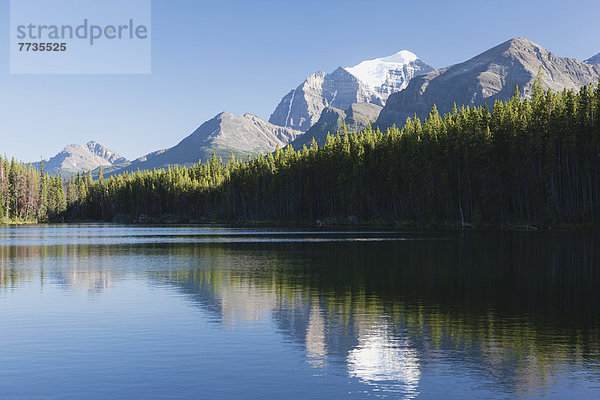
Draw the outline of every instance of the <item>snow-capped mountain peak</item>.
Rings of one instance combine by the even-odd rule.
[[[412,64],[419,60],[415,54],[407,50],[403,50],[390,56],[373,59],[364,61],[352,67],[345,67],[344,69],[356,77],[371,88],[374,89],[384,86],[390,79],[391,71],[402,71]],[[409,82],[401,82],[406,84]],[[401,84],[401,86],[406,86]]]
[[[373,60],[371,61],[377,61],[395,63],[408,64],[408,63],[416,61],[418,57],[413,53],[407,50],[402,50],[397,53],[393,55]]]
[[[311,75],[299,86],[284,96],[268,121],[279,126],[288,127],[305,132],[318,121],[324,108],[331,107],[346,111],[352,104],[361,103],[368,103],[383,107],[392,93],[405,89],[409,81],[416,76],[430,72],[432,68],[410,51],[404,50],[392,55],[365,61],[353,67],[339,67],[330,73],[318,72]]]

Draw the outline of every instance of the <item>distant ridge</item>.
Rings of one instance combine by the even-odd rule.
[[[589,64],[578,60],[558,57],[535,43],[523,38],[515,38],[501,44],[465,62],[435,71],[413,78],[406,89],[390,96],[376,124],[383,129],[392,125],[402,126],[407,119],[415,114],[422,118],[426,117],[435,103],[440,113],[450,112],[453,104],[473,106],[486,104],[491,107],[496,100],[508,100],[513,94],[516,86],[519,86],[522,95],[528,95],[541,66],[542,69],[544,87],[559,91],[597,83],[600,75],[600,65]]]
[[[195,131],[174,147],[149,154],[134,161],[130,165],[118,172],[142,170],[147,170],[175,165],[189,165],[196,164],[200,160],[205,161],[210,159],[213,154],[221,158],[226,162],[232,154],[245,159],[249,156],[264,154],[274,151],[278,146],[282,148],[299,136],[301,132],[271,124],[252,114],[245,114],[241,116],[236,116],[228,112],[222,112],[203,124]]]
[[[291,144],[295,150],[300,150],[305,145],[310,148],[313,137],[320,146],[324,144],[328,133],[335,135],[344,123],[349,133],[354,131],[359,132],[366,128],[369,124],[374,123],[377,119],[382,107],[373,104],[365,103],[357,103],[352,105],[346,110],[341,110],[330,107],[324,109],[318,122],[310,128],[307,132],[300,136]]]
[[[599,53],[594,56],[584,61],[587,63],[592,64],[600,64],[600,53]]]
[[[45,171],[52,174],[59,173],[66,175],[79,172],[90,171],[95,169],[101,166],[105,167],[120,166],[128,163],[128,160],[107,147],[95,141],[90,141],[84,145],[76,144],[68,145],[60,152],[55,156],[44,162],[44,167]],[[42,165],[39,161],[32,164],[38,168]]]

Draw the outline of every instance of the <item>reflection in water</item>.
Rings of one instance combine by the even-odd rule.
[[[37,280],[91,293],[109,295],[108,289],[126,280],[142,281],[160,288],[173,288],[221,324],[241,333],[239,340],[243,342],[245,325],[268,326],[285,340],[299,346],[308,365],[330,374],[341,375],[360,383],[374,393],[413,398],[422,395],[439,395],[452,390],[464,397],[507,397],[555,394],[576,371],[583,389],[597,387],[600,355],[600,292],[600,236],[595,233],[567,233],[387,234],[359,234],[370,241],[345,242],[333,234],[319,236],[320,242],[278,243],[278,234],[260,233],[272,242],[236,242],[225,230],[210,233],[232,239],[218,243],[195,242],[195,231],[172,229],[169,237],[182,237],[182,241],[158,242],[149,228],[120,228],[126,230],[111,242],[105,235],[100,244],[94,242],[46,245],[38,237],[32,243],[0,234],[0,286],[17,289],[23,283]],[[445,387],[444,373],[470,379],[464,386]],[[439,385],[439,393],[422,387],[425,378]],[[328,236],[338,240],[328,244]]]
[[[96,295],[104,293],[111,287],[112,281],[112,275],[111,271],[70,269],[72,270],[58,273],[56,279],[58,283],[72,290],[87,292],[91,295]]]
[[[326,363],[326,359],[327,351],[325,341],[325,321],[320,309],[316,305],[311,308],[308,324],[306,335],[306,350],[309,358],[309,362],[316,367],[324,367]]]
[[[348,366],[351,376],[358,377],[361,381],[370,385],[375,385],[386,391],[398,391],[404,394],[406,398],[413,398],[419,394],[417,390],[420,376],[418,354],[416,350],[411,348],[408,341],[395,337],[391,332],[390,328],[384,320],[371,326],[359,326],[359,345],[348,353]]]
[[[216,296],[219,298],[221,311],[224,322],[231,324],[238,322],[257,322],[265,319],[273,309],[276,303],[276,295],[271,291],[267,291],[261,290],[247,282],[232,282],[231,285],[227,285],[225,290],[219,290]]]

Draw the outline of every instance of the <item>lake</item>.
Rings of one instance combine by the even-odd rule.
[[[84,224],[8,227],[0,228],[0,398],[5,399],[210,399],[459,398],[600,398],[600,234],[592,232],[404,232],[310,231],[193,226],[159,227]]]

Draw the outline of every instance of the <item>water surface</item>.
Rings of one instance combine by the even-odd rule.
[[[89,224],[75,225],[0,227],[0,399],[212,398],[309,398],[591,398],[600,396],[600,236],[596,233],[504,232],[342,232],[233,229],[218,227],[135,227]]]

